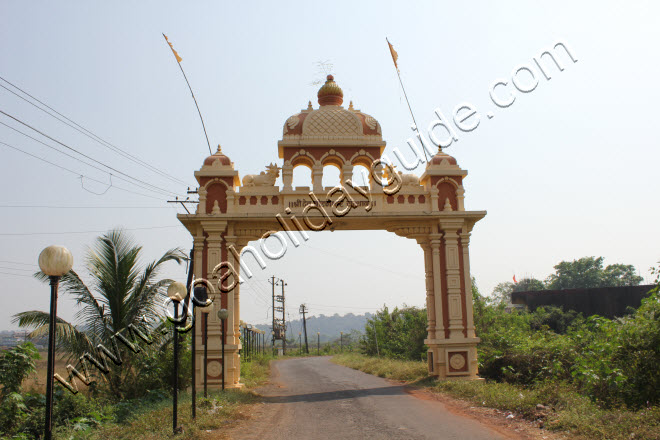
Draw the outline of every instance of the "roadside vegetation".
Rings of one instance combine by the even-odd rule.
[[[165,375],[157,386],[149,373],[145,372],[144,377],[154,388],[145,390],[140,397],[117,399],[102,380],[85,393],[73,394],[59,385],[55,384],[54,427],[54,438],[70,440],[135,439],[159,440],[172,438],[172,422],[171,373]],[[187,389],[190,383],[190,356],[186,346],[181,366],[189,374],[182,378],[178,413],[179,423],[183,428],[183,434],[177,437],[181,439],[204,439],[208,430],[212,433],[242,418],[246,405],[256,402],[259,398],[250,390],[268,381],[270,356],[254,355],[251,361],[242,363],[242,382],[247,386],[241,390],[210,391],[207,399],[200,388],[197,393],[197,420],[191,420],[191,397]],[[0,361],[0,375],[2,387],[0,406],[0,439],[34,439],[42,436],[45,410],[45,395],[34,389],[22,390],[20,383],[34,372],[35,361],[38,354],[32,343],[28,342],[3,352]],[[170,353],[151,362],[155,374],[171,371],[171,348]]]
[[[111,231],[97,239],[86,258],[87,275],[83,278],[73,270],[63,276],[60,285],[60,296],[74,298],[78,307],[75,324],[58,318],[56,333],[58,358],[68,362],[93,380],[88,386],[76,378],[72,379],[63,367],[55,371],[71,383],[77,383],[78,393],[74,394],[55,381],[54,390],[53,426],[55,439],[172,439],[172,420],[173,330],[171,322],[164,318],[160,308],[171,280],[158,277],[165,263],[183,263],[187,257],[178,249],[172,249],[152,263],[140,264],[141,247],[135,244],[122,231]],[[42,437],[45,416],[44,373],[36,374],[36,363],[40,356],[33,344],[28,342],[0,353],[0,439],[33,439]],[[191,421],[191,398],[187,391],[191,384],[191,332],[180,335],[179,392],[179,424],[184,428],[180,439],[199,439],[239,418],[246,405],[257,401],[258,397],[249,390],[267,381],[270,356],[253,355],[250,362],[242,362],[242,381],[247,386],[243,389],[209,393],[208,399],[203,398],[202,390],[198,390],[197,420]],[[15,316],[15,323],[32,330],[31,337],[39,337],[48,331],[48,313],[40,311],[26,311]],[[107,370],[104,374],[88,359],[86,372],[78,360],[86,352],[103,361],[96,348],[100,343],[121,361],[118,365],[106,357]],[[111,337],[118,330],[127,329],[129,325],[146,335],[148,341],[137,338],[132,341],[140,350],[133,350]],[[47,279],[39,272],[36,278]]]
[[[480,376],[486,381],[441,381],[427,377],[425,337],[426,311],[415,307],[383,308],[366,325],[360,352],[334,357],[337,363],[384,377],[408,382],[470,401],[478,405],[509,411],[530,420],[538,421],[544,428],[569,432],[574,437],[605,439],[660,439],[660,300],[657,278],[656,286],[638,309],[621,318],[609,319],[598,316],[587,317],[556,307],[539,308],[532,312],[512,308],[504,301],[514,286],[500,285],[494,296],[484,298],[473,283],[474,316],[477,335],[482,339],[478,347]],[[597,285],[606,276],[608,283],[637,284],[641,281],[629,266],[615,265],[602,269],[602,259],[588,258],[556,265],[556,272],[544,283],[537,280],[524,280],[527,286],[538,284],[570,288],[585,282],[579,275],[582,270]]]

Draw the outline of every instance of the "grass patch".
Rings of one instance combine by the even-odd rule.
[[[427,367],[425,362],[417,361],[394,360],[385,358],[369,357],[355,353],[348,353],[333,356],[332,361],[338,364],[358,370],[384,378],[409,382],[419,380],[428,377]]]
[[[189,393],[180,393],[178,404],[178,422],[184,432],[174,437],[172,433],[172,397],[161,396],[159,399],[127,401],[116,403],[111,410],[114,421],[100,424],[93,420],[82,418],[72,420],[68,426],[58,428],[53,438],[57,440],[130,440],[138,438],[142,440],[160,440],[176,438],[178,440],[198,440],[216,438],[221,429],[245,417],[243,412],[247,406],[260,400],[259,396],[252,391],[253,388],[263,384],[268,380],[270,357],[256,357],[250,362],[241,363],[241,379],[246,388],[240,390],[228,389],[224,391],[209,391],[209,397],[204,399],[200,388],[197,394],[197,416],[194,421],[191,416],[191,397]]]
[[[121,423],[107,423],[97,427],[79,421],[68,427],[58,429],[54,438],[65,440],[103,440],[107,439],[128,440],[139,438],[143,440],[160,440],[173,438],[172,431],[172,403],[170,398],[149,404],[135,404],[135,410]],[[257,401],[258,397],[254,393],[238,390],[227,390],[223,392],[210,391],[208,399],[198,398],[197,417],[195,421],[191,419],[191,398],[187,393],[179,398],[178,423],[183,429],[183,433],[175,437],[181,440],[193,440],[209,438],[207,430],[213,431],[219,429],[234,420],[242,418],[240,410],[246,405]]]
[[[260,356],[255,356],[248,362],[241,363],[241,380],[248,389],[254,388],[267,382],[270,375],[270,361],[274,358],[269,355],[258,355]]]
[[[334,356],[333,362],[382,377],[412,382],[411,385],[427,389],[432,392],[445,393],[457,398],[469,401],[477,405],[512,412],[529,420],[543,420],[546,429],[567,433],[572,438],[621,440],[626,439],[660,440],[660,408],[656,407],[635,411],[631,411],[625,408],[603,408],[564,383],[547,382],[531,387],[486,381],[444,381],[428,377],[425,363],[376,358],[355,354]],[[537,404],[545,405],[548,409],[537,410]]]

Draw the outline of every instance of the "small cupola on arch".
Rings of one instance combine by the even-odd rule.
[[[280,158],[284,160],[283,173],[284,191],[292,191],[293,169],[303,164],[312,169],[312,185],[315,191],[322,191],[326,185],[323,181],[324,168],[333,174],[332,186],[337,183],[336,173],[329,166],[337,168],[342,182],[351,177],[354,164],[353,157],[361,158],[355,163],[370,167],[373,160],[380,158],[386,145],[383,139],[380,125],[375,118],[354,108],[352,101],[347,109],[343,107],[343,92],[332,75],[328,75],[327,80],[319,90],[317,96],[319,107],[315,109],[310,101],[307,108],[287,118],[283,128],[283,137],[278,143],[278,153]]]

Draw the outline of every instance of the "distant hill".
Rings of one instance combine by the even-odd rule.
[[[342,316],[335,314],[331,316],[325,315],[313,316],[307,317],[307,324],[308,338],[316,340],[316,333],[320,332],[322,342],[332,341],[340,338],[340,332],[347,334],[353,332],[364,333],[364,329],[368,319],[372,318],[373,314],[368,313],[361,315],[356,315],[351,313]],[[298,339],[298,332],[302,332],[302,320],[295,320],[287,322],[287,335],[288,339]],[[261,324],[256,327],[270,334],[271,330],[271,326]]]

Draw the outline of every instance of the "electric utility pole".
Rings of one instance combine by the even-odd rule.
[[[287,355],[286,354],[286,326],[285,303],[285,294],[284,289],[287,284],[284,280],[280,280],[280,284],[282,289],[281,297],[280,295],[282,305],[281,309],[282,315],[281,325],[282,325],[281,329],[283,348],[283,354]]]
[[[307,331],[306,324],[306,318],[305,314],[308,312],[307,307],[305,304],[301,304],[299,312],[302,314],[305,339],[305,351],[308,355],[309,354],[308,343]]]
[[[276,281],[276,277],[272,276],[270,282],[272,286],[272,296],[273,318],[272,330],[273,332],[273,348],[275,345],[275,340],[282,340],[283,354],[286,354],[286,335],[285,300],[285,295],[284,288],[287,284],[284,280],[280,279]],[[282,289],[281,295],[275,295],[275,286],[279,284]],[[276,317],[276,312],[281,312],[282,315],[281,319]]]
[[[275,287],[276,283],[275,278],[274,276],[271,276],[271,280],[269,282],[272,286],[272,342],[273,352],[275,349],[275,342],[277,334],[276,331],[275,305]]]

